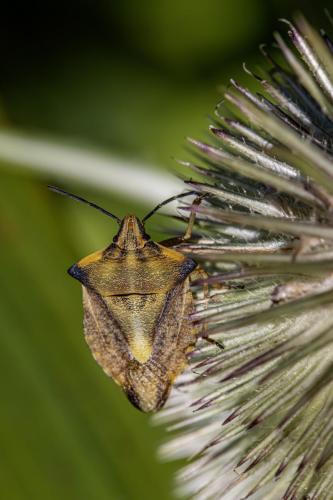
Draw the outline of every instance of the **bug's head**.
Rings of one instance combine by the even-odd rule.
[[[124,250],[134,250],[143,248],[145,246],[146,242],[150,240],[150,236],[146,234],[143,223],[134,215],[127,215],[122,219],[119,230],[117,234],[113,240],[115,244],[119,247]]]

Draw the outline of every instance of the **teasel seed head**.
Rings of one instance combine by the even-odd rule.
[[[186,458],[190,461],[179,473],[177,481],[178,494],[198,500],[227,498],[304,499],[319,500],[333,498],[333,56],[333,43],[324,31],[318,32],[300,15],[294,24],[285,21],[291,43],[276,32],[274,50],[261,47],[268,69],[261,75],[251,73],[260,89],[256,94],[233,79],[216,109],[209,141],[189,140],[194,152],[195,161],[182,163],[191,171],[188,186],[204,196],[200,205],[181,207],[183,216],[195,209],[197,220],[194,238],[178,247],[194,257],[209,273],[208,278],[197,282],[197,308],[192,319],[205,325],[211,338],[224,345],[224,350],[201,339],[191,356],[189,368],[177,382],[168,405],[155,418],[155,422],[167,423],[170,433],[161,450],[162,457],[170,459]],[[201,293],[202,285],[208,283],[210,290],[208,298]]]

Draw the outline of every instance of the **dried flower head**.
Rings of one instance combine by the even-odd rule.
[[[224,350],[202,341],[191,357],[190,368],[180,379],[165,410],[155,417],[155,421],[168,423],[172,434],[161,450],[162,457],[191,459],[178,476],[178,493],[197,499],[243,498],[288,499],[333,499],[333,55],[333,44],[325,32],[318,33],[301,16],[294,25],[288,22],[288,33],[295,48],[290,47],[279,34],[275,35],[278,51],[274,57],[263,47],[270,69],[264,76],[253,75],[262,90],[255,94],[233,80],[216,112],[215,122],[210,128],[213,137],[210,143],[189,139],[196,152],[197,161],[185,164],[193,173],[195,180],[187,181],[190,187],[205,195],[201,205],[194,208],[197,213],[196,239],[182,246],[183,251],[195,255],[209,272],[210,293],[208,300],[198,292],[198,308],[192,320],[206,323],[211,337],[224,344]],[[197,283],[199,291],[203,281]]]

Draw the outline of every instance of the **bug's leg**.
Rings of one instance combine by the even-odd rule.
[[[191,210],[190,215],[188,222],[187,227],[183,236],[168,239],[161,242],[160,243],[161,245],[166,246],[170,246],[170,247],[181,243],[184,241],[189,240],[192,236],[193,229],[196,217],[196,212],[193,210]],[[207,194],[203,194],[196,197],[192,203],[192,207],[197,206],[199,206],[202,200],[206,195]]]
[[[201,337],[209,343],[213,344],[217,347],[222,350],[224,350],[224,346],[223,343],[220,342],[214,339],[213,339],[207,335],[201,335]]]
[[[182,238],[182,240],[187,240],[191,238],[196,217],[196,212],[192,209],[190,213],[190,217],[189,218],[187,227],[185,232]],[[194,199],[193,204],[192,202],[192,207],[199,206],[201,202],[205,195],[200,195]]]
[[[207,330],[207,326],[204,322],[199,336],[208,342],[215,345],[221,349],[225,349],[224,348],[223,344],[216,340],[211,338]],[[206,272],[202,268],[198,266],[190,275],[190,283],[200,279],[206,279],[208,276]],[[209,287],[207,283],[203,283],[203,298],[204,310],[207,310],[208,306],[209,292]]]

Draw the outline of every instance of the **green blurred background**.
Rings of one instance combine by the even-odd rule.
[[[120,215],[133,210],[140,216],[149,209],[153,198],[149,185],[133,199],[125,185],[121,194],[98,183],[91,186],[81,181],[79,168],[70,182],[55,171],[41,173],[34,169],[34,161],[15,161],[16,147],[12,147],[12,162],[5,161],[2,152],[1,135],[9,132],[14,139],[17,131],[33,133],[33,137],[54,138],[61,144],[74,144],[140,165],[162,170],[175,167],[171,156],[184,157],[184,135],[202,136],[207,125],[207,117],[219,98],[216,86],[232,76],[241,79],[241,64],[245,59],[252,68],[261,61],[258,43],[271,41],[271,31],[281,28],[277,20],[301,9],[315,24],[322,25],[325,1],[301,2],[286,0],[179,0],[122,0],[19,2],[14,0],[2,6],[0,25],[0,169],[0,233],[1,243],[0,320],[0,498],[6,500],[111,500],[172,499],[172,475],[178,464],[160,464],[156,458],[156,450],[164,435],[164,429],[152,427],[149,418],[131,407],[119,389],[102,372],[88,352],[82,333],[81,293],[78,284],[67,276],[66,269],[79,258],[109,243],[116,227],[96,212],[49,192],[45,184],[55,183],[96,201]],[[140,176],[140,168],[133,168],[133,184]],[[93,161],[89,170],[94,177]],[[54,162],[63,160],[55,155]]]

